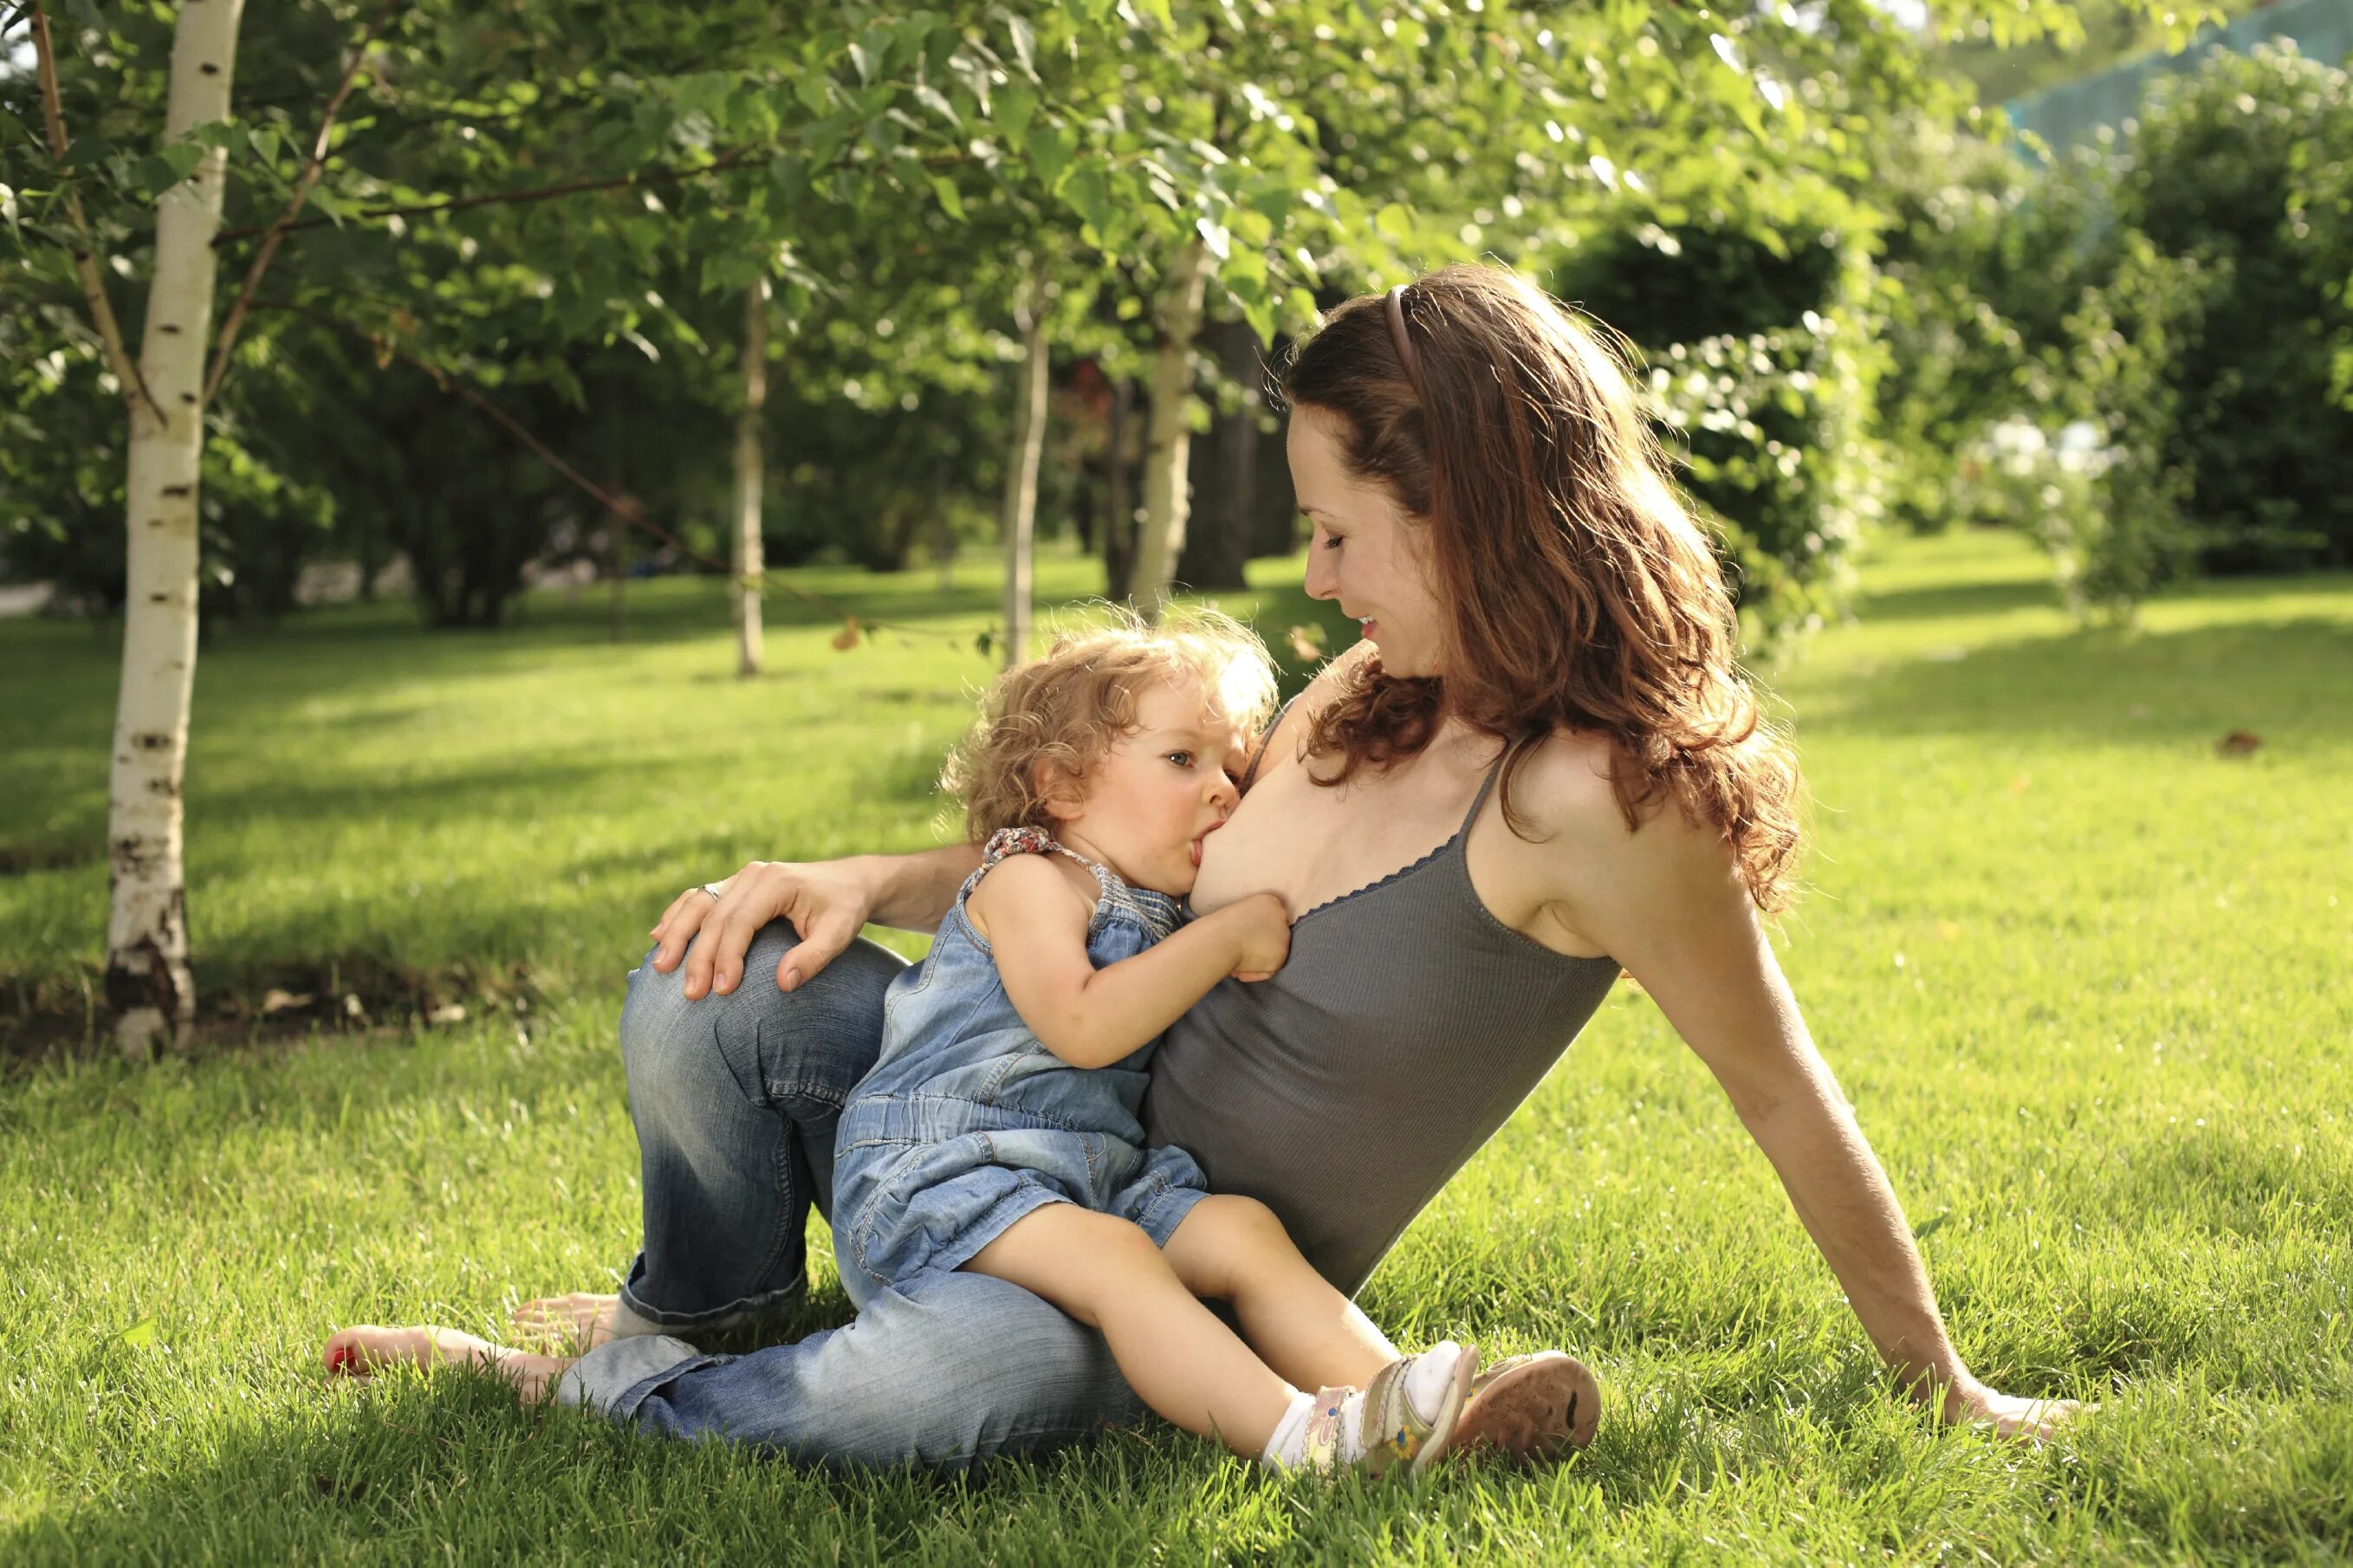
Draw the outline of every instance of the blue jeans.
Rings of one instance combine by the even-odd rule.
[[[560,1381],[557,1397],[670,1436],[724,1436],[814,1462],[962,1468],[993,1454],[1048,1449],[1144,1412],[1099,1336],[1023,1289],[983,1276],[953,1272],[878,1293],[850,1325],[741,1356],[703,1354],[680,1336],[750,1322],[797,1299],[806,1289],[804,1228],[811,1202],[831,1221],[832,1151],[842,1104],[880,1050],[883,992],[904,961],[862,940],[790,994],[773,981],[778,962],[798,938],[780,921],[754,938],[736,993],[690,1003],[682,994],[683,967],[663,975],[648,963],[632,973],[619,1027],[633,1118],[641,1145],[645,1241],[622,1286],[617,1337],[584,1356]]]

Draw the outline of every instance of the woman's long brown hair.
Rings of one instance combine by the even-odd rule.
[[[1511,800],[1514,778],[1534,748],[1560,730],[1604,732],[1615,742],[1614,789],[1630,832],[1663,799],[1725,834],[1754,903],[1767,911],[1784,904],[1794,876],[1799,776],[1792,749],[1764,716],[1736,658],[1737,616],[1709,540],[1677,497],[1618,353],[1581,320],[1516,273],[1497,266],[1458,264],[1419,278],[1400,297],[1413,363],[1399,359],[1384,294],[1359,296],[1335,308],[1280,374],[1283,400],[1334,414],[1345,426],[1341,458],[1352,477],[1385,487],[1423,537],[1437,599],[1449,612],[1441,678],[1389,678],[1369,658],[1310,728],[1307,754],[1342,759],[1327,785],[1419,752],[1447,716],[1506,743],[1501,803],[1513,833],[1530,837]]]

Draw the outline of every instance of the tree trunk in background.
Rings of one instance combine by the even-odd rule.
[[[1126,448],[1134,411],[1134,383],[1124,377],[1114,381],[1106,437],[1109,450],[1103,551],[1106,572],[1106,597],[1114,602],[1130,601],[1133,592],[1136,522],[1133,469]]]
[[[638,504],[628,489],[627,447],[621,437],[622,406],[617,400],[607,398],[603,423],[607,431],[606,447],[613,464],[609,478],[625,515],[608,518],[607,569],[610,578],[608,629],[610,640],[617,644],[628,640],[628,585],[634,552],[633,523]]]
[[[134,399],[127,455],[128,550],[124,637],[110,789],[110,898],[105,993],[119,1049],[130,1060],[147,1060],[157,1043],[185,1043],[195,1008],[186,933],[183,792],[197,633],[198,496],[204,434],[203,383],[211,321],[226,154],[208,150],[192,176],[158,197],[153,270],[139,367],[155,405]],[[165,142],[176,141],[198,125],[227,119],[243,0],[191,0],[178,8],[169,74]]]
[[[1046,426],[1049,356],[1047,275],[1041,264],[1034,270],[1015,321],[1025,338],[1025,357],[1017,381],[1015,436],[1007,472],[1000,520],[1006,556],[1003,605],[1003,665],[1009,668],[1028,657],[1032,610],[1034,531],[1039,475]]]
[[[1255,516],[1252,520],[1251,557],[1289,556],[1302,545],[1302,524],[1291,476],[1284,437],[1280,426],[1271,437],[1261,433],[1253,455]]]
[[[738,416],[734,458],[735,502],[733,596],[738,640],[738,675],[747,679],[760,675],[763,655],[761,579],[764,569],[762,530],[763,461],[762,424],[766,389],[768,281],[765,276],[755,279],[746,297],[742,366],[743,405]]]
[[[1207,439],[1196,446],[1191,467],[1194,505],[1176,575],[1178,581],[1195,589],[1244,589],[1244,565],[1251,556],[1256,526],[1258,416],[1263,399],[1259,385],[1261,371],[1258,335],[1245,321],[1211,326],[1202,336],[1226,377],[1239,384],[1244,398],[1239,410],[1215,414]]]
[[[1189,428],[1187,415],[1194,381],[1194,347],[1200,322],[1208,271],[1206,246],[1197,237],[1184,244],[1163,284],[1154,317],[1159,341],[1151,382],[1150,431],[1145,478],[1145,515],[1138,542],[1134,587],[1140,610],[1156,624],[1169,602],[1174,565],[1184,542],[1188,504]]]

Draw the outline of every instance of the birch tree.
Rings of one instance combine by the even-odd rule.
[[[762,421],[766,401],[769,287],[766,276],[760,276],[745,290],[744,339],[742,350],[742,406],[738,417],[734,454],[733,589],[739,676],[748,679],[761,674],[763,653],[761,581],[763,571],[762,508],[764,478]]]
[[[1049,271],[1043,261],[1036,264],[1015,318],[1023,337],[1023,354],[1016,374],[1016,417],[1011,452],[1007,465],[1001,525],[1005,552],[1003,664],[1008,668],[1028,658],[1032,611],[1034,533],[1039,467],[1045,437],[1049,358]]]
[[[127,596],[108,811],[109,910],[105,989],[119,1050],[132,1059],[145,1059],[158,1043],[181,1039],[195,1018],[183,863],[185,775],[196,650],[198,508],[216,257],[226,172],[223,147],[201,149],[189,173],[156,196],[153,274],[138,362],[131,364],[76,195],[73,216],[84,239],[74,258],[128,409]],[[187,148],[198,128],[227,119],[243,0],[204,0],[180,7],[170,58],[164,143],[168,148]],[[56,84],[54,40],[40,0],[34,0],[35,36],[50,150],[62,162],[70,153]]]

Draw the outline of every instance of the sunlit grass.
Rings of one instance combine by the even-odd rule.
[[[1066,1562],[1493,1557],[1817,1561],[2328,1559],[2353,1539],[2353,582],[2340,576],[2211,585],[2149,606],[2134,633],[2071,626],[2037,558],[2006,537],[1890,542],[1866,567],[1862,616],[1770,676],[1794,721],[1817,801],[1809,889],[1778,943],[1810,1022],[1904,1196],[1964,1353],[2005,1386],[2101,1398],[2104,1410],[2042,1452],[1931,1428],[1893,1393],[1767,1168],[1702,1068],[1638,994],[1621,990],[1540,1090],[1411,1231],[1366,1295],[1399,1337],[1575,1348],[1609,1384],[1603,1437],[1572,1463],[1532,1476],[1460,1468],[1412,1491],[1271,1484],[1198,1443],[1155,1431],[959,1484],[897,1474],[831,1479],[723,1447],[666,1447],[567,1413],[523,1413],[497,1387],[459,1376],[329,1388],[312,1371],[319,1341],[340,1321],[433,1319],[489,1331],[519,1295],[610,1281],[637,1232],[637,1165],[611,1036],[621,976],[668,896],[744,859],[929,843],[931,769],[988,668],[968,639],[993,618],[993,586],[973,568],[944,603],[927,576],[799,575],[866,616],[952,632],[832,651],[833,624],[779,600],[769,679],[736,683],[717,589],[670,582],[639,590],[631,643],[607,643],[601,601],[538,600],[517,632],[427,637],[394,605],[221,634],[202,656],[190,791],[191,923],[213,1001],[347,973],[415,981],[367,997],[373,1031],[214,1042],[199,1058],[133,1072],[54,1037],[0,1087],[0,1557],[39,1561],[735,1559]],[[0,623],[0,973],[17,1002],[78,996],[100,942],[104,769],[114,646],[83,627]],[[1243,609],[1271,632],[1315,616],[1289,563],[1262,562]],[[1076,598],[1100,581],[1083,562],[1050,561],[1041,591]],[[426,994],[470,1008],[454,1026],[416,1021]],[[807,1323],[846,1310],[825,1276]],[[2259,738],[2252,756],[2216,754],[2231,731]]]

